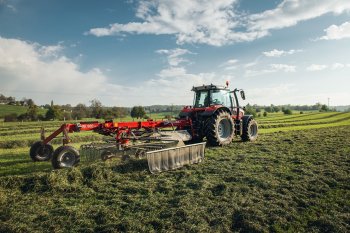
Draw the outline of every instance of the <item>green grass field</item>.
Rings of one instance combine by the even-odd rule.
[[[27,112],[28,107],[22,106],[3,105],[0,105],[0,118],[2,118],[6,115],[10,114],[15,113],[18,115],[22,114]],[[38,114],[40,114],[45,115],[46,111],[46,109],[39,109]]]
[[[28,152],[30,144],[38,139],[40,127],[44,125],[48,132],[52,131],[63,122],[5,123],[0,126],[0,232],[195,232],[350,232],[350,113],[324,113],[308,112],[310,113],[288,115],[272,114],[257,119],[259,126],[259,139],[254,142],[242,143],[238,138],[227,147],[206,148],[206,158],[201,164],[189,166],[176,170],[155,175],[149,174],[146,160],[131,160],[127,162],[113,160],[91,164],[80,164],[77,168],[52,171],[50,162],[33,163],[29,158]],[[88,132],[72,134],[73,146],[78,147],[93,140],[99,140],[100,136]],[[58,139],[53,146],[58,147]]]

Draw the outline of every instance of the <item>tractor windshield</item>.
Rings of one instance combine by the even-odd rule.
[[[232,101],[231,96],[228,90],[211,90],[211,104],[216,105],[223,105],[230,108],[232,106],[231,99]]]
[[[195,95],[195,98],[194,107],[198,108],[203,107],[207,107],[211,105],[223,105],[228,107],[232,107],[231,96],[228,90],[203,90],[201,91],[197,91]]]
[[[194,107],[198,108],[202,107],[206,107],[209,106],[209,91],[205,90],[203,91],[197,91],[195,94],[195,100]]]

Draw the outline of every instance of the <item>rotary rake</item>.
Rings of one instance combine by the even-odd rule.
[[[126,160],[132,157],[143,159],[147,159],[150,172],[155,173],[168,170],[176,169],[188,164],[199,163],[204,159],[205,142],[185,145],[185,142],[189,142],[193,137],[187,131],[182,129],[191,123],[189,118],[175,121],[155,121],[151,120],[136,122],[119,122],[107,121],[103,123],[95,122],[82,122],[74,124],[64,124],[46,138],[44,128],[41,132],[41,140],[33,144],[30,150],[30,156],[33,161],[46,161],[51,160],[53,168],[57,169],[76,166],[81,161],[88,162],[98,160],[108,160],[117,157]],[[111,136],[105,142],[85,144],[81,146],[79,151],[73,147],[68,145],[71,141],[68,133],[78,132],[83,131],[92,131],[107,136]],[[63,145],[54,150],[49,143],[62,133],[63,137]]]

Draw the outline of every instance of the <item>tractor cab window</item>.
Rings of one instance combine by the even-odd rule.
[[[223,105],[227,107],[231,108],[232,104],[231,99],[232,101],[229,91],[225,90],[211,90],[211,99],[212,99],[211,103],[215,105]]]
[[[210,102],[209,98],[208,91],[200,91],[196,92],[194,107],[200,108],[198,107],[205,107],[209,106],[209,102]]]

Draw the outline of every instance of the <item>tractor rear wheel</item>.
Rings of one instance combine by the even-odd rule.
[[[80,159],[80,156],[78,151],[74,148],[70,146],[60,146],[54,151],[52,161],[52,165],[54,169],[68,168],[71,167],[75,166],[79,163]]]
[[[252,119],[251,119],[243,125],[243,132],[241,136],[241,139],[244,141],[255,141],[258,135],[258,126],[256,121]]]
[[[31,147],[30,150],[30,156],[32,160],[36,162],[39,161],[47,161],[51,159],[53,151],[53,147],[51,145],[47,144],[42,144],[44,143],[40,141],[36,141]]]
[[[205,132],[208,143],[213,146],[227,145],[231,143],[234,136],[234,124],[230,114],[228,112],[224,111],[219,111],[213,115],[206,123],[205,128]]]

